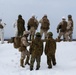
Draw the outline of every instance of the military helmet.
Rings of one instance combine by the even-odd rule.
[[[68,18],[72,18],[72,15],[68,15]]]
[[[37,32],[36,35],[36,37],[41,37],[41,36],[40,32]]]
[[[45,17],[47,17],[46,13],[44,16]]]
[[[21,13],[19,16],[18,14],[18,18],[21,18],[22,17]]]
[[[47,35],[49,36],[53,36],[53,33],[52,32],[48,32]]]

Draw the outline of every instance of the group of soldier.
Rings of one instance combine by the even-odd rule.
[[[56,64],[56,60],[55,55],[56,51],[56,40],[61,40],[60,39],[63,34],[63,40],[66,41],[72,41],[73,26],[73,22],[72,17],[71,15],[68,15],[68,21],[65,21],[67,20],[63,17],[61,22],[59,24],[57,28],[57,33],[59,33],[59,35],[57,39],[55,40],[53,38],[53,34],[52,32],[48,32],[48,31],[50,28],[50,23],[49,18],[48,20],[46,13],[39,22],[35,17],[35,15],[31,15],[33,16],[28,20],[27,26],[27,30],[26,31],[25,25],[25,21],[22,17],[22,15],[18,15],[18,19],[14,25],[14,28],[16,25],[17,29],[16,34],[14,38],[13,37],[14,46],[15,48],[19,48],[17,49],[21,52],[20,65],[21,67],[25,67],[26,64],[30,65],[30,70],[33,70],[35,59],[37,63],[36,68],[36,70],[39,70],[40,67],[41,57],[43,53],[44,50],[44,52],[47,57],[47,62],[48,68],[52,68],[52,64],[53,65],[55,66]],[[39,23],[41,23],[40,32],[36,32],[37,29],[39,25]],[[42,37],[44,32],[44,38],[46,43],[45,44],[45,48],[44,46],[44,42],[43,44],[44,40],[43,42]],[[3,29],[3,27],[1,28],[1,27],[0,25],[0,29],[2,29]],[[29,51],[27,48],[29,45]],[[26,62],[25,60],[26,57]],[[29,40],[28,38],[29,36]]]
[[[65,17],[62,17],[62,20],[59,24],[57,28],[57,33],[59,33],[58,39],[59,41],[62,35],[63,37],[63,41],[72,41],[73,28],[73,22],[72,15],[68,15],[68,21],[66,21]]]
[[[43,53],[44,52],[47,57],[47,62],[48,68],[52,68],[52,63],[55,67],[56,63],[56,57],[55,59],[56,48],[56,42],[53,38],[53,34],[52,32],[48,32],[48,31],[50,27],[50,23],[47,17],[47,15],[44,15],[40,21],[38,23],[38,21],[35,17],[35,15],[34,15],[28,20],[27,27],[27,31],[24,26],[25,22],[23,18],[22,19],[22,15],[19,15],[18,18],[16,25],[17,23],[17,30],[16,35],[14,39],[14,48],[15,47],[17,48],[15,45],[17,45],[17,44],[16,44],[19,36],[21,38],[20,41],[18,41],[18,46],[19,45],[18,49],[21,53],[20,64],[21,67],[25,67],[26,64],[30,65],[30,70],[33,70],[35,59],[37,63],[36,68],[36,70],[39,70],[40,67],[41,57]],[[40,30],[41,28],[40,32],[36,32],[36,31],[38,27],[39,23],[41,23],[41,27]],[[42,38],[44,32],[44,39],[47,41],[45,41],[46,43],[44,48],[44,40],[43,42]],[[29,51],[27,47],[29,46]],[[28,38],[29,36],[29,40]]]

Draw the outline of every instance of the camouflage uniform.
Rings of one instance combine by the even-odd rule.
[[[59,33],[58,39],[60,39],[63,34],[63,39],[65,42],[65,35],[67,28],[67,23],[64,17],[63,17],[61,22],[59,24],[57,28],[57,33]]]
[[[32,18],[30,18],[27,25],[29,26],[27,26],[29,31],[30,31],[30,39],[29,40],[35,39],[34,38],[34,37],[36,30],[38,26],[38,22],[36,18],[34,17],[36,16],[32,16]]]
[[[73,23],[72,16],[70,15],[68,15],[68,19],[67,26],[67,30],[65,34],[66,38],[65,36],[66,40],[67,41],[72,41],[73,28]]]
[[[47,37],[48,35],[48,39],[46,40],[45,49],[45,55],[47,56],[47,60],[48,68],[52,68],[52,64],[50,63],[53,63],[53,65],[56,65],[56,60],[55,56],[56,50],[56,43],[54,39],[51,37],[53,36],[52,32],[48,32]]]
[[[42,19],[39,21],[41,24],[41,31],[40,29],[41,36],[42,36],[44,32],[44,36],[46,40],[48,29],[49,31],[49,27],[50,23],[47,17],[47,15],[44,15]]]
[[[21,53],[20,66],[24,67],[24,60],[27,55],[28,57],[26,58],[28,58],[26,62],[29,63],[29,58],[30,54],[28,50],[27,51],[27,46],[29,46],[28,39],[27,41],[28,32],[24,31],[24,34],[21,39],[21,47],[20,45],[19,50]]]
[[[33,41],[32,39],[32,43],[30,47],[31,60],[30,65],[30,70],[33,70],[33,68],[35,60],[36,60],[37,64],[36,66],[36,70],[38,70],[40,68],[41,56],[43,52],[43,42],[42,42],[40,33],[38,34],[37,32],[36,37]]]
[[[17,36],[22,36],[23,35],[23,31],[25,31],[25,25],[24,27],[25,23],[25,22],[21,15],[18,16],[17,25],[17,29],[18,33]]]

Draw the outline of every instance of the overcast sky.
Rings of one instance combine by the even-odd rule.
[[[13,24],[15,21],[15,19],[16,21],[18,16],[20,13],[23,17],[25,21],[25,27],[26,27],[28,19],[30,18],[32,14],[35,14],[38,20],[40,20],[44,14],[47,14],[48,18],[50,21],[50,30],[48,31],[52,31],[54,35],[54,37],[55,39],[58,35],[56,31],[57,26],[61,20],[61,19],[63,16],[66,17],[66,21],[67,19],[67,15],[70,14],[72,15],[74,22],[74,29],[73,38],[76,38],[76,32],[75,34],[76,30],[75,31],[76,25],[75,27],[76,23],[76,1],[74,0],[0,0],[0,18],[4,19],[3,20],[3,23],[4,21],[7,25],[5,28],[5,38],[9,38],[14,36],[15,32],[14,34],[15,29],[13,28]],[[40,31],[40,29],[39,27],[37,31]]]

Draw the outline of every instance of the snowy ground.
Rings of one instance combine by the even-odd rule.
[[[20,52],[18,52],[18,50],[13,47],[13,44],[9,44],[11,43],[8,44],[5,40],[5,43],[4,44],[0,44],[0,75],[76,75],[76,44],[75,40],[74,42],[63,42],[57,43],[57,47],[56,56],[57,64],[55,67],[54,65],[52,69],[48,69],[47,67],[48,67],[46,63],[46,57],[43,53],[41,61],[41,66],[39,70],[35,70],[36,67],[36,63],[35,62],[34,69],[33,71],[31,71],[29,70],[29,66],[27,65],[26,64],[25,68],[22,68],[19,66],[20,62],[19,64],[20,56]]]

